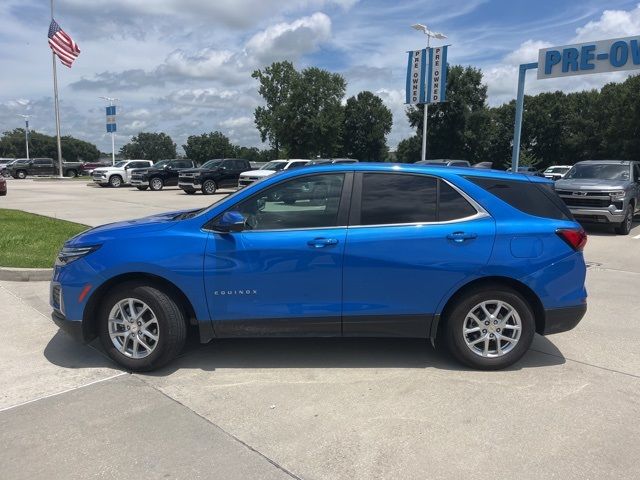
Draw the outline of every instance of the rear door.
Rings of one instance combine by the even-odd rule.
[[[434,176],[393,173],[372,173],[356,173],[354,184],[353,200],[345,252],[343,282],[343,336],[390,336],[427,337],[431,322],[439,304],[452,289],[472,278],[487,262],[491,254],[495,232],[494,221],[482,208],[458,189],[445,181]]]

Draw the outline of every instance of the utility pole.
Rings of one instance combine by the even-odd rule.
[[[29,119],[32,115],[17,114],[25,120],[25,138],[26,154],[26,158],[29,159],[30,158],[29,153]]]

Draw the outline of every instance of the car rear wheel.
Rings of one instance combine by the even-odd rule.
[[[27,172],[23,170],[19,170],[18,172],[17,170],[16,176],[13,178],[21,179],[25,179],[27,176]]]
[[[68,170],[65,176],[69,178],[76,178],[78,176],[76,171],[74,170]]]
[[[137,186],[136,188],[141,191],[146,191],[148,188],[148,186]]]
[[[109,179],[109,185],[114,188],[119,188],[122,184],[123,183],[122,178],[118,175],[112,175]]]
[[[161,367],[176,357],[184,346],[187,331],[184,317],[178,305],[169,295],[154,287],[135,282],[122,285],[109,293],[103,302],[99,314],[100,340],[107,353],[114,361],[128,370],[137,371],[149,371]]]
[[[203,183],[202,188],[202,193],[206,195],[210,195],[215,193],[217,191],[217,187],[216,183],[212,180],[207,180]]]
[[[633,207],[630,203],[627,208],[625,212],[625,220],[618,225],[615,229],[615,233],[622,235],[627,235],[631,232],[633,221]]]
[[[527,301],[514,290],[497,285],[473,290],[458,300],[446,316],[444,329],[445,341],[448,349],[458,361],[473,368],[485,370],[495,370],[507,367],[519,360],[526,352],[532,343],[535,332],[535,321],[533,313]]]
[[[156,191],[160,191],[164,187],[164,183],[162,179],[155,177],[157,178],[152,178],[150,182],[150,186],[151,190]]]

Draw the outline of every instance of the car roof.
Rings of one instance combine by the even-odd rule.
[[[371,162],[357,162],[359,163],[337,164],[324,164],[312,165],[302,169],[285,170],[278,173],[276,175],[294,176],[315,173],[345,171],[366,172],[392,172],[414,174],[429,174],[441,177],[452,176],[489,178],[523,181],[541,183],[553,183],[551,180],[541,177],[490,169],[480,169],[465,167],[459,167],[455,166],[444,169],[436,165],[411,164],[393,163]]]

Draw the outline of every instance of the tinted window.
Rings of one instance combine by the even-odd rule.
[[[413,175],[368,173],[363,175],[360,225],[378,225],[412,223],[431,222],[436,221],[437,180],[432,177]]]
[[[610,163],[603,163],[587,162],[585,163],[578,163],[566,174],[565,179],[592,179],[615,180],[629,180],[629,165]]]
[[[552,184],[548,183],[538,183],[490,178],[467,177],[467,179],[488,191],[503,201],[515,208],[530,215],[541,217],[564,220],[573,218],[570,212],[564,203],[557,195]]]
[[[438,221],[447,221],[459,219],[471,216],[477,213],[476,209],[459,193],[452,187],[444,181],[439,181],[440,186],[438,212],[437,217]]]
[[[330,227],[336,226],[344,178],[344,174],[324,174],[293,179],[269,188],[231,208],[234,211],[238,211],[245,216],[248,229],[258,230]]]

